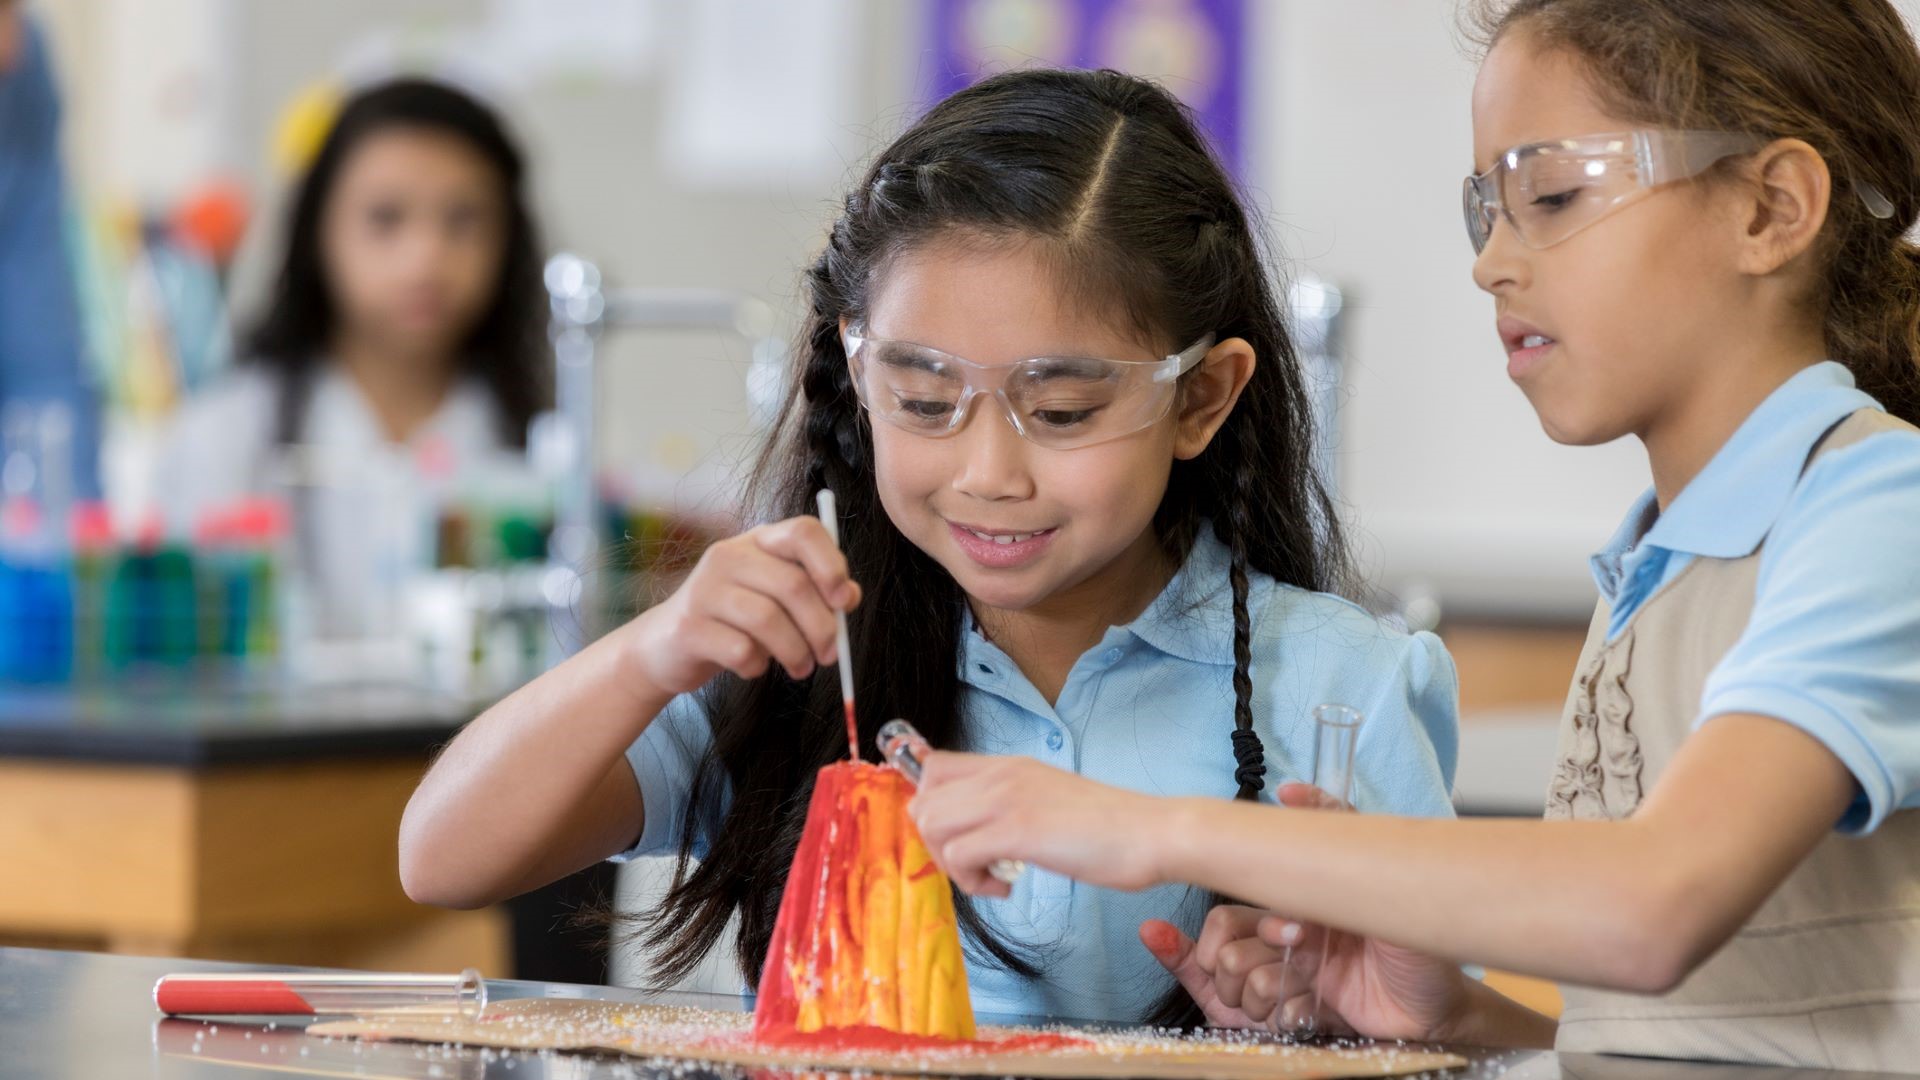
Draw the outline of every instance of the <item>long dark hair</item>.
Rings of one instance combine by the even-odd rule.
[[[1900,13],[1888,0],[1476,0],[1463,9],[1470,36],[1485,49],[1517,28],[1544,47],[1564,49],[1581,60],[1608,112],[1636,122],[1686,129],[1725,130],[1804,140],[1822,155],[1834,176],[1833,195],[1818,250],[1821,269],[1813,302],[1821,316],[1829,355],[1851,367],[1858,385],[1897,417],[1920,424],[1920,249],[1906,235],[1920,215],[1920,50]],[[1852,184],[1873,184],[1891,203],[1895,212],[1885,220],[1871,215]]]
[[[547,300],[542,281],[540,249],[524,197],[524,158],[494,112],[470,96],[441,82],[403,77],[358,92],[345,105],[295,192],[288,218],[284,257],[264,313],[244,338],[249,361],[273,369],[279,376],[276,437],[281,444],[297,442],[317,363],[334,330],[337,313],[323,265],[319,233],[321,219],[339,173],[355,148],[372,135],[395,129],[414,129],[455,136],[467,143],[498,172],[507,220],[501,272],[494,293],[459,348],[458,359],[465,371],[480,378],[492,394],[503,442],[524,447],[528,422],[551,403],[551,361],[546,336]]]
[[[1332,504],[1315,473],[1310,403],[1247,213],[1185,108],[1158,85],[1113,71],[1019,71],[987,79],[942,101],[877,157],[848,197],[823,252],[805,274],[812,307],[796,348],[793,385],[779,428],[754,468],[748,505],[753,516],[770,521],[808,512],[813,491],[829,486],[838,496],[842,540],[853,575],[869,592],[852,620],[862,657],[858,721],[863,744],[888,717],[907,716],[938,746],[965,747],[958,671],[964,597],[952,577],[894,528],[877,497],[869,424],[852,390],[838,323],[864,317],[875,280],[900,253],[945,235],[1017,239],[1042,244],[1076,294],[1099,300],[1171,351],[1208,333],[1248,340],[1260,358],[1253,379],[1210,447],[1193,461],[1176,461],[1153,528],[1168,553],[1182,560],[1206,522],[1231,552],[1235,709],[1221,724],[1222,793],[1256,799],[1265,777],[1260,740],[1253,730],[1247,599],[1250,571],[1311,590],[1338,590],[1350,580]],[[696,773],[678,873],[645,936],[666,979],[682,978],[712,949],[737,911],[741,974],[751,982],[763,964],[816,772],[846,751],[836,677],[829,671],[796,682],[782,674],[717,680],[704,691],[714,744]],[[970,955],[1030,977],[1039,973],[1035,955],[996,938],[963,896],[958,911]],[[1152,1019],[1178,1023],[1194,1016],[1178,986]],[[699,834],[710,840],[696,868],[687,855]]]

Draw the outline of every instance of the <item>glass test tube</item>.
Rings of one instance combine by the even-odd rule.
[[[367,973],[335,974],[289,972],[197,973],[164,976],[154,986],[154,1001],[161,1012],[171,1015],[354,1015],[397,1011],[446,1013],[470,1018],[478,1016],[486,1004],[486,986],[477,970],[468,969],[457,975],[382,974]]]
[[[1339,704],[1324,704],[1314,708],[1315,730],[1315,751],[1312,784],[1336,803],[1339,810],[1353,810],[1353,767],[1358,731],[1364,718],[1358,710]],[[1310,1034],[1317,1028],[1321,1004],[1319,965],[1316,965],[1312,979],[1311,1006],[1289,1026],[1284,1017],[1285,999],[1277,1005],[1274,1026],[1280,1030],[1290,1026],[1297,1031]],[[1292,968],[1293,947],[1289,946],[1283,954],[1283,967]],[[1325,927],[1306,927],[1306,933],[1325,937],[1329,932]]]

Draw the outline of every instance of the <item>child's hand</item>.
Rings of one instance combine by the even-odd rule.
[[[975,895],[1003,897],[1010,894],[1010,885],[991,876],[990,867],[1001,858],[1020,860],[1096,885],[1134,891],[1159,882],[1151,839],[1159,822],[1153,798],[1103,785],[1026,758],[935,752],[927,755],[919,790],[908,808],[934,860],[962,890]]]
[[[1314,1030],[1329,1033],[1351,1033],[1377,1039],[1442,1040],[1468,1004],[1468,978],[1453,962],[1381,941],[1295,922],[1268,912],[1258,920],[1254,935],[1263,946],[1278,951],[1293,943],[1291,969],[1275,985],[1281,1000],[1275,1006],[1262,986],[1257,994],[1252,981],[1240,1001],[1248,1013],[1265,1008],[1275,1030],[1296,1030],[1312,1010],[1316,976],[1322,1001]]]
[[[1224,1005],[1237,1006],[1247,1015],[1268,1020],[1277,1030],[1295,1030],[1312,1009],[1316,977],[1322,1000],[1315,1030],[1353,1033],[1381,1039],[1442,1040],[1469,1006],[1469,979],[1454,962],[1385,942],[1293,921],[1281,914],[1223,907],[1210,915],[1201,941],[1214,947],[1194,950],[1196,965],[1213,977],[1212,985]],[[1346,809],[1325,793],[1307,784],[1288,783],[1278,790],[1281,804],[1296,810]],[[1274,972],[1271,957],[1293,946],[1290,970]],[[1218,931],[1219,943],[1214,946],[1207,933]]]
[[[797,517],[751,530],[710,546],[689,576],[667,601],[639,616],[626,630],[631,636],[626,652],[636,676],[667,696],[697,689],[724,669],[747,678],[759,677],[777,662],[795,679],[810,676],[817,666],[835,662],[835,612],[858,606],[862,593],[850,578],[846,561],[816,517]]]
[[[1257,933],[1258,923],[1272,913],[1239,905],[1219,905],[1209,913],[1197,942],[1171,923],[1153,919],[1142,924],[1139,931],[1141,942],[1176,978],[1202,1010],[1208,1025],[1243,1028],[1266,1027],[1281,1001],[1298,992],[1302,981],[1283,964],[1284,949],[1261,940]]]

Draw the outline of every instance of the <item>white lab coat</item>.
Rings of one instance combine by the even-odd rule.
[[[300,448],[291,452],[275,444],[279,378],[268,369],[242,367],[196,396],[179,410],[163,440],[153,487],[170,531],[188,536],[207,510],[249,495],[268,495],[284,500],[292,512],[291,568],[305,631],[326,638],[387,637],[398,631],[403,612],[398,608],[410,575],[433,561],[434,520],[441,501],[473,473],[519,457],[500,439],[496,408],[485,386],[472,378],[457,384],[428,422],[407,443],[390,442],[352,377],[329,363],[315,373],[300,434]]]

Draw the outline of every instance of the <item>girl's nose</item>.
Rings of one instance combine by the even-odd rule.
[[[1002,404],[989,393],[977,398],[961,430],[951,438],[957,454],[957,467],[953,484],[955,490],[975,498],[996,501],[1024,499],[1034,495],[1033,479],[1027,462],[1031,445],[1015,429]]]
[[[1527,271],[1526,248],[1519,242],[1512,224],[1502,216],[1497,215],[1485,245],[1476,257],[1472,273],[1476,285],[1485,292],[1496,295],[1524,285]]]

